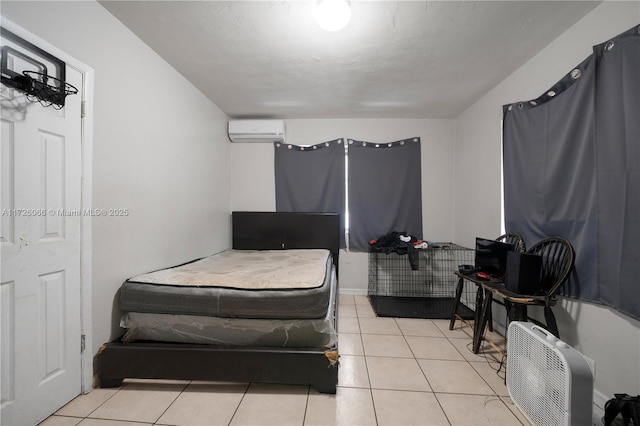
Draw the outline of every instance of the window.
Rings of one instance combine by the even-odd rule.
[[[276,206],[276,211],[341,212],[344,232],[347,222],[349,249],[356,251],[368,251],[368,241],[392,231],[401,231],[422,239],[421,168],[420,137],[405,140],[381,144],[353,140],[349,140],[346,148],[340,139],[309,146],[275,144]]]

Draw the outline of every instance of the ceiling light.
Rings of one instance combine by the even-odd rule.
[[[351,19],[351,9],[347,0],[318,0],[316,7],[316,19],[321,28],[327,31],[337,31],[345,27]]]

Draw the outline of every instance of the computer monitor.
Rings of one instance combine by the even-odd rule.
[[[513,245],[489,239],[477,237],[476,240],[475,263],[476,269],[496,277],[503,277],[506,271],[507,257],[507,253],[514,250]]]

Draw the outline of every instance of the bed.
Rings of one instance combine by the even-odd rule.
[[[123,313],[121,323],[126,329],[124,336],[116,341],[103,344],[96,358],[96,368],[101,387],[119,386],[125,378],[204,380],[312,385],[321,393],[335,393],[338,374],[337,306],[338,291],[337,274],[340,241],[340,222],[338,214],[320,213],[232,212],[232,249],[223,253],[128,279],[121,287],[120,296]],[[231,275],[235,273],[255,278],[249,288],[245,288]],[[287,281],[301,281],[299,274],[311,277],[307,284],[294,288]],[[215,272],[222,269],[226,282],[212,281]],[[281,260],[301,267],[278,266],[272,262]],[[269,279],[263,279],[262,271],[267,269],[271,274]],[[235,255],[242,256],[238,268]],[[320,283],[318,272],[323,278]]]

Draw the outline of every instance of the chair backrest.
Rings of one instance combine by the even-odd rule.
[[[527,250],[527,253],[540,255],[542,257],[541,278],[541,289],[547,292],[548,297],[554,297],[558,291],[567,279],[574,266],[575,258],[574,250],[571,244],[565,239],[558,237],[550,237],[540,241]]]
[[[496,241],[502,242],[510,244],[514,247],[514,251],[522,253],[526,252],[526,248],[524,240],[519,234],[515,233],[506,233],[497,238],[496,237]]]

